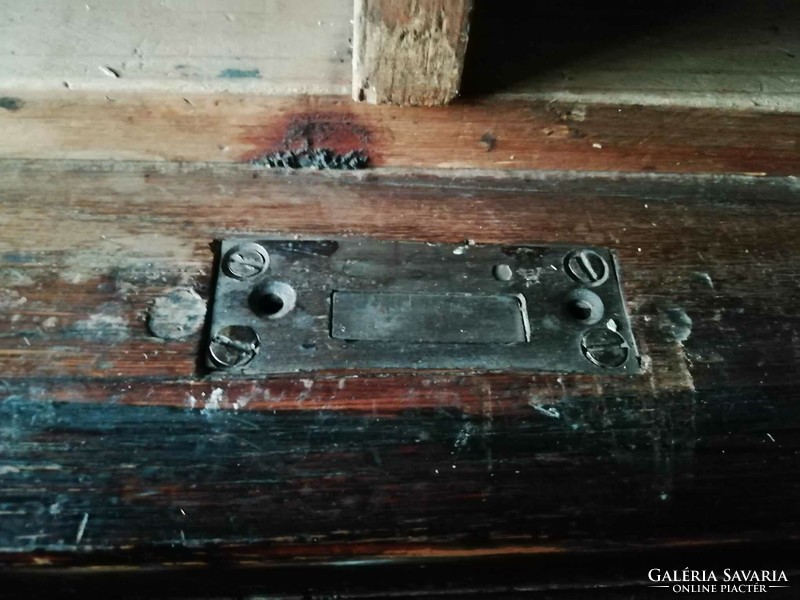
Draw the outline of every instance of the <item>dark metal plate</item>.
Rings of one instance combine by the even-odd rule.
[[[332,370],[446,369],[492,371],[545,371],[603,373],[638,373],[641,367],[624,305],[614,256],[607,249],[558,245],[515,245],[437,244],[348,238],[290,239],[264,237],[224,240],[213,306],[208,365],[226,372],[253,375]]]

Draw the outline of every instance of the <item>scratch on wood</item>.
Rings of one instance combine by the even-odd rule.
[[[80,544],[84,534],[88,522],[89,516],[88,511],[86,514],[85,512],[81,521],[77,532],[75,544],[78,545]]]

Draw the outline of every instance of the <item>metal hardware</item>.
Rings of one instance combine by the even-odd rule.
[[[313,371],[427,369],[495,371],[543,371],[634,374],[640,371],[636,348],[626,313],[613,254],[602,248],[550,245],[433,244],[346,238],[310,239],[263,238],[224,240],[214,302],[207,364],[226,373],[250,376]]]
[[[245,243],[234,247],[225,254],[222,265],[225,272],[228,276],[238,279],[249,279],[258,275],[264,271],[269,267],[269,256],[266,250],[258,244],[254,243]]]
[[[209,346],[209,357],[217,368],[241,367],[250,362],[256,355],[261,344],[257,334],[251,327],[234,325],[222,328],[212,335]]]
[[[605,282],[609,275],[609,264],[601,255],[590,249],[575,249],[566,256],[564,263],[565,271],[577,281],[590,286],[598,286]]]
[[[599,366],[612,368],[622,366],[628,360],[629,346],[623,337],[616,330],[601,326],[586,333],[581,342],[582,351],[588,359]]]

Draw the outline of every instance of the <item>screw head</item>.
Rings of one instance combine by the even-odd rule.
[[[242,280],[252,278],[264,272],[269,266],[270,261],[268,252],[260,245],[256,243],[246,243],[233,247],[225,256],[222,263],[223,271],[229,276],[233,278]]]
[[[513,272],[510,266],[506,264],[498,264],[493,267],[493,274],[496,279],[503,282],[510,281],[513,277]]]
[[[260,348],[260,340],[254,329],[248,326],[233,325],[222,328],[211,336],[208,349],[211,360],[220,368],[230,368],[244,366],[254,358]]]
[[[564,267],[567,274],[573,279],[591,287],[599,286],[607,280],[610,273],[610,269],[606,260],[595,251],[587,249],[579,249],[571,252],[564,258]]]
[[[600,327],[588,331],[581,340],[581,349],[585,357],[597,366],[611,368],[620,367],[627,361],[630,349],[624,338],[617,332],[605,327]]]

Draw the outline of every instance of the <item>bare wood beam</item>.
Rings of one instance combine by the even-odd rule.
[[[429,106],[446,104],[458,95],[467,43],[472,0],[355,0],[353,51],[353,96],[355,100],[376,104],[417,105]]]

